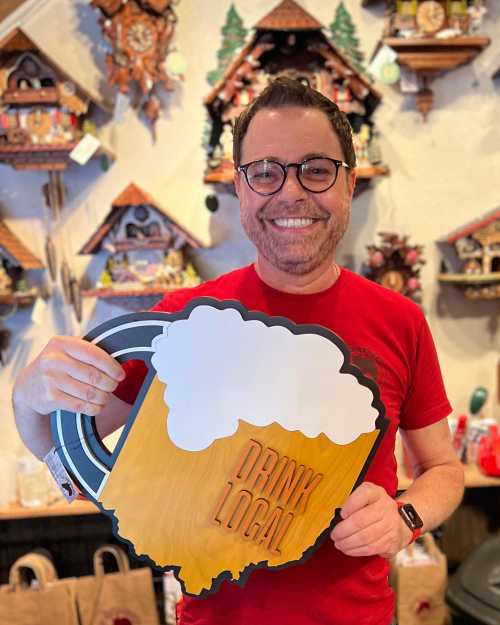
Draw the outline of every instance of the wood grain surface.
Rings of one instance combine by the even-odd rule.
[[[167,431],[168,409],[164,401],[165,385],[155,378],[102,493],[101,500],[105,508],[115,510],[119,535],[133,543],[137,555],[147,555],[159,566],[181,566],[180,576],[188,593],[198,594],[211,589],[219,574],[229,570],[232,579],[237,580],[247,566],[265,562],[270,567],[298,560],[330,524],[336,508],[341,506],[351,491],[379,434],[378,430],[362,435],[349,445],[335,445],[323,434],[310,439],[299,432],[289,432],[276,423],[263,428],[241,421],[233,436],[216,440],[206,449],[196,452],[180,449],[170,441]]]

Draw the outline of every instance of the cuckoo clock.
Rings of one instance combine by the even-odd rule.
[[[113,155],[96,137],[98,131],[90,118],[93,106],[105,109],[103,103],[92,97],[87,88],[62,70],[64,59],[54,60],[47,54],[19,27],[4,33],[0,30],[0,161],[18,170],[46,170],[50,179],[43,189],[46,202],[56,215],[64,204],[65,190],[61,174],[73,160],[83,163],[77,153],[85,143],[93,144],[84,161],[93,156],[108,157]]]
[[[486,9],[485,0],[386,0],[386,14],[383,38],[379,46],[389,46],[396,54],[396,60],[399,65],[416,75],[417,88],[416,93],[416,106],[425,120],[433,105],[433,92],[428,86],[430,81],[439,74],[470,62],[490,43],[490,39],[479,34]],[[389,59],[385,64],[379,64],[379,77],[383,79],[395,62]]]
[[[108,79],[111,85],[117,85],[122,93],[128,93],[132,82],[137,82],[142,96],[141,107],[153,125],[159,116],[160,102],[157,92],[157,85],[161,83],[166,90],[171,91],[174,87],[173,75],[182,76],[181,60],[178,54],[167,59],[167,55],[172,52],[171,43],[177,19],[173,9],[174,0],[130,0],[126,3],[119,0],[92,0],[91,5],[99,9],[102,15],[100,22],[104,35],[111,45],[112,51],[106,58],[108,70]]]
[[[15,308],[32,304],[39,293],[31,278],[32,270],[43,270],[43,265],[39,259],[34,256],[8,227],[4,221],[0,220],[0,305]]]
[[[453,231],[436,243],[442,256],[442,269],[437,279],[443,283],[453,283],[461,288],[466,298],[473,300],[483,299],[490,300],[500,298],[500,208],[496,208],[477,219]]]
[[[357,193],[364,187],[363,183],[378,175],[387,174],[389,170],[383,165],[378,142],[378,135],[371,118],[382,96],[375,90],[363,70],[350,16],[344,8],[338,12],[330,28],[330,36],[325,35],[323,25],[293,0],[284,0],[257,23],[253,33],[248,39],[244,26],[233,5],[228,12],[226,23],[222,30],[223,40],[218,56],[218,67],[207,76],[213,88],[204,101],[208,112],[208,121],[205,131],[204,142],[207,152],[207,166],[204,180],[208,183],[220,183],[232,185],[234,170],[232,158],[232,132],[235,118],[277,76],[284,75],[310,85],[338,104],[339,108],[346,114],[353,128],[357,160]]]
[[[200,248],[202,244],[162,208],[154,199],[132,182],[113,202],[111,210],[99,228],[82,248],[80,254],[100,254],[106,257],[105,266],[94,289],[86,291],[82,295],[101,298],[113,304],[132,310],[145,310],[158,302],[166,291],[199,284],[201,280],[188,258],[190,249]]]
[[[423,247],[419,245],[412,246],[408,244],[408,237],[392,233],[379,233],[381,244],[367,246],[368,252],[368,259],[363,266],[362,272],[364,276],[392,290],[409,297],[419,303],[421,298],[420,269],[425,262],[422,257]]]

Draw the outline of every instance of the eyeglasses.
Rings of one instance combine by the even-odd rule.
[[[247,184],[256,193],[265,196],[274,194],[281,190],[286,180],[289,167],[296,167],[298,181],[305,190],[315,193],[325,192],[335,184],[340,166],[350,169],[346,162],[326,157],[313,157],[305,159],[299,163],[289,163],[285,165],[277,161],[266,159],[254,161],[237,167],[236,171],[244,173]]]

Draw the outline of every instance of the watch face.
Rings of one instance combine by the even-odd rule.
[[[148,24],[140,21],[132,24],[129,28],[126,35],[127,44],[135,52],[143,54],[152,48],[154,41],[154,33],[153,28]]]
[[[413,506],[407,503],[399,508],[399,512],[408,527],[413,531],[422,527],[423,527],[423,522]]]
[[[435,0],[426,0],[420,4],[417,10],[417,24],[423,32],[429,34],[434,33],[441,29],[444,26],[446,15],[444,8],[440,3]]]

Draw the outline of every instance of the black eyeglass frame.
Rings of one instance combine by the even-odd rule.
[[[299,163],[288,163],[285,165],[277,161],[270,159],[259,159],[236,167],[236,171],[240,173],[243,172],[247,184],[252,191],[262,196],[269,196],[278,193],[283,187],[286,181],[289,167],[296,167],[298,183],[307,191],[318,194],[319,193],[323,193],[333,187],[338,177],[338,173],[341,166],[347,169],[351,169],[349,165],[343,161],[340,160],[322,156],[314,156],[305,159]],[[247,173],[248,167],[258,162],[272,163],[277,165],[283,170],[283,179],[279,188],[271,192],[264,192],[256,191],[249,182]],[[308,188],[301,179],[301,172],[302,168],[307,162],[320,159],[327,160],[334,163],[336,167],[335,177],[330,185],[320,191],[316,191]]]

